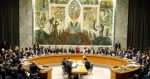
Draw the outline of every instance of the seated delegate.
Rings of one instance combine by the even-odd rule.
[[[86,58],[84,58],[84,63],[87,70],[88,70],[92,69],[90,61]]]
[[[71,71],[72,67],[72,63],[69,61],[67,61],[65,69],[68,75],[68,78],[70,79],[72,74]]]
[[[35,64],[34,60],[31,65],[30,63],[29,71],[30,69],[30,78],[33,79],[38,79],[39,77],[39,72],[41,69],[36,65],[38,64]]]
[[[67,62],[66,58],[63,58],[62,63],[61,65],[65,68],[67,64]]]

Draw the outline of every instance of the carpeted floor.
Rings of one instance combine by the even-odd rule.
[[[106,68],[100,67],[94,67],[92,73],[88,75],[81,75],[81,79],[110,79],[110,70]],[[62,74],[62,70],[61,66],[53,66],[55,67],[51,67],[53,68],[52,73],[52,79],[64,79],[64,78]]]

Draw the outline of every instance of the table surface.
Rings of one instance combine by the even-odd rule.
[[[72,71],[71,69],[72,74],[87,74],[88,72],[82,60],[72,60],[73,62],[72,67]]]
[[[47,73],[48,71],[52,70],[52,68],[47,66],[42,65],[38,65],[38,66],[41,70],[40,69],[40,73]],[[31,63],[25,60],[25,61],[22,62],[23,66],[22,69],[26,69],[24,70],[29,71],[29,67]]]

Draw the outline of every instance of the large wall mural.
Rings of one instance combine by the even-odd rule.
[[[33,23],[34,27],[33,26],[34,39],[33,37],[34,42],[44,45],[97,45],[108,46],[112,46],[113,42],[114,34],[114,28],[113,21],[114,13],[113,0],[33,0],[33,11],[34,19]]]

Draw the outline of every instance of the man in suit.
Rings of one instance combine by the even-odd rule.
[[[37,63],[36,65],[34,60],[31,65],[30,63],[30,72],[33,73],[37,73],[41,70],[40,69],[37,65]]]
[[[62,64],[64,67],[65,68],[67,64],[67,62],[66,58],[63,58]]]
[[[60,53],[60,49],[56,46],[53,51],[53,52],[57,54]]]
[[[72,73],[71,75],[72,63],[69,61],[67,61],[66,66],[65,68],[68,75],[68,78],[71,79],[71,77]]]
[[[41,70],[37,65],[34,60],[31,65],[30,63],[29,69],[30,71],[30,78],[33,79],[39,79],[40,78],[39,73],[40,69]]]
[[[60,53],[67,53],[67,50],[62,46],[60,50],[59,49]]]
[[[5,41],[4,40],[1,44],[1,49],[4,48],[5,50],[9,49],[9,46],[7,42]]]
[[[68,51],[70,53],[75,53],[75,51],[71,46]]]
[[[86,69],[89,70],[91,69],[91,65],[89,61],[88,62],[87,58],[84,58],[84,61]]]
[[[115,45],[115,50],[122,48],[121,47],[120,43],[118,41]]]

